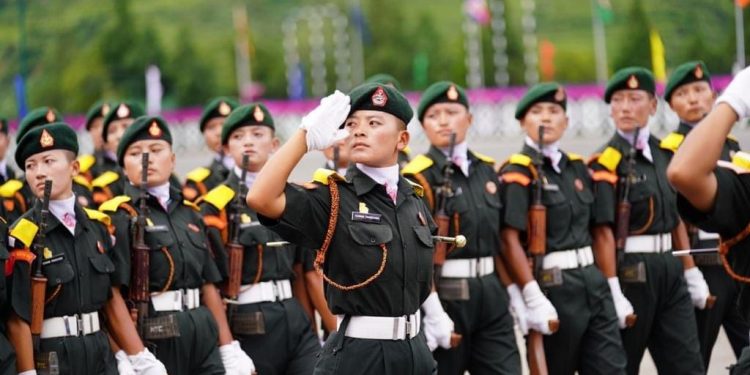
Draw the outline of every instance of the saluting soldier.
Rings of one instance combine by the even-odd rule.
[[[171,147],[172,138],[166,122],[158,117],[141,116],[124,131],[117,150],[117,161],[128,181],[122,194],[102,204],[100,210],[111,216],[116,240],[113,256],[117,270],[114,279],[128,292],[138,276],[131,261],[135,216],[146,215],[145,244],[150,248],[148,278],[150,295],[149,312],[143,324],[147,327],[145,341],[155,345],[155,354],[165,365],[170,374],[250,374],[253,370],[252,361],[241,349],[230,333],[220,295],[214,284],[222,280],[208,246],[205,229],[197,206],[183,199],[178,186],[171,185],[169,180],[174,168],[175,156]],[[149,153],[146,195],[141,196],[142,153]],[[146,212],[141,211],[141,203],[145,199]]]
[[[750,256],[748,236],[748,224],[750,220],[750,173],[750,155],[738,151],[732,164],[721,159],[727,137],[736,121],[750,118],[750,68],[745,68],[732,81],[718,99],[715,107],[687,136],[672,160],[668,170],[669,180],[679,192],[677,200],[680,212],[687,221],[708,232],[719,233],[721,237],[719,252],[726,270],[732,278],[742,283],[736,300],[731,302],[746,322],[750,320],[750,293],[747,285],[750,281]],[[745,347],[731,374],[750,374],[750,348]]]
[[[317,269],[325,274],[327,301],[338,321],[338,330],[328,338],[315,367],[315,374],[427,374],[434,372],[434,361],[425,340],[419,309],[424,303],[431,316],[441,315],[448,319],[435,295],[427,302],[431,289],[433,243],[431,235],[435,228],[428,209],[421,198],[423,188],[399,176],[397,154],[410,141],[406,125],[414,115],[405,97],[393,87],[377,84],[365,84],[354,89],[349,96],[338,92],[322,99],[319,106],[303,118],[300,127],[262,169],[248,195],[248,205],[258,213],[260,221],[287,240],[304,247],[319,250],[315,263]],[[307,151],[324,149],[346,137],[353,165],[345,178],[332,171],[318,170],[312,183],[302,187],[286,183],[288,176]]]
[[[210,166],[195,168],[187,174],[183,192],[186,199],[193,201],[199,197],[204,195],[213,188],[225,181],[230,172],[234,166],[234,160],[230,155],[226,155],[221,142],[222,125],[231,112],[238,107],[237,100],[226,97],[219,97],[212,100],[204,109],[199,121],[199,126],[207,147],[213,154]]]
[[[739,286],[723,269],[720,256],[716,253],[694,255],[695,263],[701,270],[711,291],[717,296],[716,302],[711,309],[695,309],[699,340],[705,368],[708,368],[712,350],[720,329],[723,326],[736,357],[740,356],[741,350],[749,344],[748,334],[750,326],[741,316],[735,306],[739,291]],[[703,119],[713,106],[716,96],[711,84],[711,78],[708,70],[702,61],[693,61],[682,64],[675,69],[666,85],[664,97],[680,120],[677,130],[665,137],[663,143],[673,151],[677,151],[684,139],[699,121]],[[717,248],[719,244],[719,234],[706,232],[690,226],[691,248],[699,249],[706,248]],[[728,134],[722,148],[720,160],[729,161],[740,148],[736,139]]]
[[[645,68],[632,67],[622,69],[615,73],[607,84],[604,99],[610,106],[610,113],[617,131],[592,159],[590,164],[595,182],[594,190],[597,202],[594,219],[597,224],[615,225],[620,220],[627,220],[627,234],[620,234],[619,241],[625,241],[623,261],[618,267],[620,285],[637,318],[634,326],[620,331],[628,360],[627,370],[629,374],[637,374],[644,351],[648,348],[658,370],[665,373],[698,374],[705,372],[700,353],[693,306],[703,309],[708,304],[709,291],[701,272],[693,263],[691,257],[683,257],[681,262],[671,254],[672,249],[685,249],[689,247],[686,230],[677,212],[675,193],[666,178],[666,168],[673,154],[649,131],[648,120],[656,111],[655,83],[652,73]],[[625,217],[616,209],[623,199],[631,205],[629,217]],[[616,301],[617,314],[622,316],[623,304]]]
[[[87,179],[90,183],[98,176],[94,172],[101,172],[101,168],[97,167],[104,162],[105,154],[103,146],[103,139],[102,135],[104,118],[108,113],[111,107],[111,103],[101,100],[95,103],[87,112],[85,120],[85,128],[91,139],[94,151],[90,154],[86,154],[79,156],[79,161],[81,168],[80,174]]]
[[[279,141],[276,137],[273,117],[262,103],[252,103],[236,108],[228,117],[222,127],[220,140],[225,153],[234,159],[235,165],[225,181],[207,193],[200,202],[201,212],[208,227],[211,247],[218,253],[217,259],[225,283],[231,278],[232,268],[229,259],[230,248],[225,247],[230,241],[237,241],[242,247],[244,252],[241,269],[241,287],[235,300],[229,300],[227,310],[230,328],[244,350],[252,357],[259,374],[312,374],[316,355],[321,347],[311,328],[311,322],[297,300],[292,296],[293,268],[297,250],[295,246],[285,245],[270,247],[268,243],[284,241],[279,235],[260,225],[256,213],[249,209],[244,199],[244,194],[255,182],[257,174],[270,157],[279,148]],[[243,158],[246,154],[248,160],[243,182]]]
[[[466,235],[468,242],[464,248],[450,252],[442,267],[436,287],[441,302],[455,325],[455,331],[463,336],[460,343],[455,349],[448,345],[435,348],[434,356],[438,363],[438,374],[463,374],[467,370],[473,374],[519,374],[521,367],[509,305],[509,299],[495,271],[494,259],[500,255],[500,199],[493,159],[469,150],[466,136],[473,119],[464,89],[452,82],[442,81],[432,85],[425,90],[419,103],[417,114],[425,133],[431,144],[428,152],[418,156],[403,168],[402,174],[420,184],[425,190],[426,202],[434,214],[438,211],[437,195],[444,184],[447,167],[453,172],[447,176],[455,193],[453,197],[447,197],[446,212],[452,223],[449,229],[451,235]],[[454,144],[451,144],[451,134],[455,134]]]
[[[77,135],[66,123],[54,123],[30,129],[20,141],[16,153],[16,161],[25,171],[27,181],[37,199],[33,207],[11,226],[7,244],[11,248],[10,279],[10,306],[12,310],[8,323],[8,332],[17,352],[17,372],[24,374],[36,374],[35,367],[48,373],[71,374],[117,374],[118,370],[105,327],[114,340],[127,354],[122,360],[130,362],[139,373],[165,374],[164,366],[141,344],[114,277],[115,266],[111,259],[111,238],[109,232],[110,219],[98,211],[87,209],[79,204],[72,189],[72,177],[77,174],[79,165],[75,159],[78,151]],[[43,319],[38,348],[33,348],[30,326],[33,310],[32,305],[31,276],[39,270],[46,279],[45,291],[40,301],[43,306]],[[45,192],[45,181],[51,181],[48,211],[43,211],[42,202]],[[107,319],[100,319],[101,313]]]

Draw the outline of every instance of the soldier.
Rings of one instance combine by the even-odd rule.
[[[733,278],[744,283],[735,302],[744,321],[750,321],[750,295],[746,284],[750,281],[750,253],[748,249],[748,224],[750,220],[750,202],[747,197],[750,190],[749,155],[739,152],[732,164],[721,160],[727,137],[736,121],[750,118],[750,68],[745,68],[732,81],[718,99],[715,107],[686,138],[672,160],[668,170],[669,180],[679,192],[677,200],[680,212],[686,220],[708,232],[719,233],[722,239],[719,250],[725,269]],[[737,363],[731,374],[750,374],[750,348],[745,347]]]
[[[716,253],[711,254],[699,254],[694,256],[695,263],[701,270],[710,289],[718,297],[712,309],[695,309],[701,352],[706,370],[708,369],[713,347],[721,326],[723,326],[736,357],[740,356],[741,350],[749,344],[748,336],[750,325],[742,319],[735,306],[740,286],[728,276],[722,266],[720,256]],[[662,143],[675,152],[692,128],[713,108],[716,95],[711,85],[710,73],[702,61],[694,61],[679,65],[671,75],[665,90],[664,97],[680,120],[677,130],[664,138]],[[717,248],[719,243],[719,234],[706,232],[690,225],[691,248]],[[729,161],[740,148],[735,138],[728,134],[723,147],[720,160]]]
[[[425,190],[426,202],[435,216],[440,207],[437,197],[447,175],[454,192],[454,197],[446,197],[446,213],[453,223],[449,229],[452,235],[464,234],[468,239],[467,247],[449,253],[435,286],[441,301],[462,339],[457,347],[440,347],[434,352],[439,374],[463,374],[467,370],[473,374],[519,374],[521,367],[507,296],[495,272],[494,258],[500,256],[500,199],[493,159],[469,150],[466,136],[473,119],[464,89],[452,82],[442,81],[432,85],[425,90],[419,103],[417,114],[431,146],[428,152],[415,158],[401,171],[404,176],[418,182]],[[455,140],[451,147],[451,134],[455,134]]]
[[[49,373],[72,374],[117,374],[116,361],[106,333],[102,329],[106,327],[114,340],[127,354],[123,360],[132,362],[133,368],[140,373],[165,374],[165,369],[141,343],[116,283],[112,278],[115,268],[111,258],[111,238],[108,231],[110,221],[106,215],[79,205],[72,190],[72,176],[77,175],[78,163],[75,159],[78,151],[77,135],[66,123],[54,123],[32,129],[20,140],[16,153],[16,162],[24,168],[26,179],[37,199],[33,207],[11,226],[8,243],[11,250],[10,277],[10,306],[12,310],[8,323],[9,336],[17,352],[17,372],[24,374],[36,374],[35,368],[44,369]],[[31,323],[34,318],[33,313],[43,317],[38,347],[32,349]],[[30,275],[47,277],[42,294],[37,296]],[[51,181],[51,188],[48,192],[49,208],[41,204],[45,194],[45,181]],[[43,311],[36,310],[37,304],[30,301],[38,299]],[[100,312],[106,316],[106,320],[100,321]]]
[[[671,255],[672,249],[684,249],[689,247],[686,230],[676,210],[676,195],[666,179],[666,167],[672,155],[670,151],[660,146],[660,141],[649,132],[648,120],[656,111],[655,83],[651,72],[645,68],[632,67],[617,71],[607,83],[604,100],[610,104],[611,115],[616,127],[616,133],[590,162],[595,182],[594,191],[597,202],[594,217],[595,223],[610,225],[621,224],[627,233],[616,233],[618,242],[623,243],[623,261],[617,265],[623,294],[632,305],[637,320],[634,326],[621,331],[622,340],[627,354],[629,374],[637,374],[644,351],[647,346],[659,372],[689,374],[705,372],[700,354],[693,305],[701,309],[705,308],[708,301],[709,291],[701,272],[693,263],[691,257],[683,257],[682,262]],[[631,205],[629,216],[616,209],[622,201]],[[618,303],[615,294],[618,316],[623,316],[623,303]]]
[[[262,169],[248,195],[248,205],[258,213],[260,221],[287,240],[307,248],[320,249],[315,262],[316,269],[325,274],[327,300],[332,312],[337,315],[338,330],[328,338],[315,367],[315,374],[426,374],[434,372],[434,363],[423,332],[429,330],[434,339],[443,342],[450,337],[451,323],[431,289],[433,240],[431,234],[435,228],[428,209],[421,199],[423,188],[399,176],[396,154],[410,141],[406,125],[414,115],[405,97],[394,88],[377,84],[365,84],[354,89],[349,96],[338,92],[322,99],[319,106],[303,118],[300,127]],[[285,183],[289,174],[307,151],[324,149],[346,137],[354,164],[345,178],[331,171],[319,170],[311,183],[301,187]],[[423,325],[419,311],[422,305],[431,323]]]
[[[93,147],[93,153],[79,156],[79,162],[81,166],[81,175],[85,177],[90,183],[98,176],[93,172],[100,172],[102,168],[98,168],[104,161],[105,156],[103,146],[103,139],[102,134],[104,117],[108,114],[111,107],[110,103],[100,100],[93,105],[87,112],[85,122],[85,128],[91,139]]]
[[[226,97],[219,97],[212,100],[204,109],[199,122],[199,126],[207,147],[214,153],[210,166],[196,168],[187,174],[183,192],[186,199],[193,201],[224,181],[233,167],[233,158],[225,153],[221,143],[221,137],[222,125],[231,111],[238,107],[236,100]]]
[[[182,198],[179,188],[170,184],[169,180],[174,168],[175,157],[171,147],[171,134],[165,122],[159,117],[141,116],[124,131],[117,150],[117,161],[129,183],[125,184],[123,194],[102,204],[100,210],[111,216],[116,240],[114,258],[117,272],[113,276],[126,292],[147,277],[150,294],[148,317],[139,317],[147,329],[143,340],[156,346],[155,355],[164,363],[170,374],[248,374],[253,370],[252,362],[233,340],[227,322],[221,298],[214,284],[222,280],[208,246],[204,227],[197,206]],[[133,216],[146,215],[145,244],[150,248],[148,276],[137,273],[131,261],[134,227]],[[146,193],[141,195],[142,153],[149,153]]]
[[[253,358],[258,372],[262,374],[312,374],[315,358],[320,346],[311,328],[311,323],[297,300],[292,295],[293,264],[296,256],[296,247],[289,245],[270,247],[266,243],[282,241],[280,236],[259,224],[256,213],[249,209],[244,200],[246,189],[251,187],[258,173],[270,156],[279,147],[279,140],[275,136],[274,119],[262,103],[253,103],[236,108],[226,120],[222,127],[220,140],[225,153],[234,159],[235,164],[226,181],[208,192],[201,201],[201,212],[208,227],[211,247],[222,256],[217,257],[225,284],[231,280],[232,266],[229,261],[232,249],[224,246],[235,240],[242,246],[244,254],[241,267],[236,271],[241,273],[241,285],[238,296],[229,296],[228,316],[230,328],[244,350]],[[241,170],[243,155],[247,155],[246,172]]]

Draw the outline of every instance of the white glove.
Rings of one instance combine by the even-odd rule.
[[[554,320],[558,320],[558,316],[555,308],[542,292],[536,281],[531,281],[525,285],[522,292],[523,298],[527,308],[528,313],[527,321],[529,329],[537,331],[543,334],[548,335],[552,333],[549,326],[549,321]]]
[[[693,267],[685,270],[684,275],[692,302],[695,307],[702,310],[705,309],[707,300],[710,294],[708,286],[701,272],[698,267]]]
[[[322,99],[319,105],[312,111],[302,118],[300,129],[306,130],[306,140],[308,151],[315,150],[324,150],[338,141],[348,136],[348,130],[338,128],[343,124],[347,117],[351,108],[349,96],[346,95],[337,90],[334,93]]]
[[[144,350],[137,354],[128,356],[129,359],[136,374],[141,375],[166,375],[167,371],[163,363],[156,358],[146,347]]]
[[[238,341],[234,340],[229,344],[223,345],[219,347],[220,354],[225,368],[225,373],[228,375],[248,375],[255,372],[255,367],[253,362],[247,354],[242,350]]]
[[[37,375],[37,373],[35,369],[31,369],[33,370],[29,370],[19,373],[17,374],[19,375]]]
[[[619,328],[623,329],[627,328],[626,321],[627,316],[634,314],[634,309],[631,303],[624,295],[621,288],[618,277],[607,278],[613,299],[614,305],[618,319]]]
[[[731,106],[740,119],[747,118],[750,114],[750,67],[746,67],[735,76],[727,87],[717,99],[716,104],[723,102]]]
[[[128,355],[122,350],[120,350],[115,353],[115,357],[117,361],[118,374],[123,375],[137,375],[131,363],[128,358]],[[22,373],[26,375],[26,372]]]
[[[510,311],[516,323],[524,336],[528,334],[527,311],[526,306],[524,302],[523,297],[519,288],[516,284],[512,284],[507,287],[507,291],[509,295],[510,299]]]
[[[451,349],[450,342],[451,334],[454,329],[454,323],[443,309],[436,292],[432,292],[421,306],[424,313],[422,324],[428,346],[432,352],[439,346],[446,349]]]

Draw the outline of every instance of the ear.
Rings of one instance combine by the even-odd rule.
[[[280,146],[280,142],[279,138],[275,137],[274,137],[272,141],[272,148],[271,152],[273,153],[277,151]]]
[[[408,145],[410,138],[410,133],[406,130],[400,130],[399,133],[399,137],[397,145],[397,149],[398,151],[402,151]]]
[[[656,114],[658,103],[658,101],[655,95],[652,95],[650,99],[650,115],[652,116]]]
[[[71,162],[71,176],[77,176],[80,172],[80,164],[79,160],[75,159]]]

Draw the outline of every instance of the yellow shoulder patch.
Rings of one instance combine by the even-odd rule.
[[[102,203],[99,208],[99,211],[104,212],[116,212],[120,205],[131,200],[129,196],[122,195],[113,198]]]
[[[405,179],[412,187],[417,196],[422,197],[424,196],[424,189],[421,185],[414,182],[408,179]]]
[[[318,168],[314,173],[313,177],[313,181],[326,185],[328,185],[328,177],[333,176],[336,180],[341,181],[346,181],[344,177],[340,176],[339,174],[334,171],[322,168]]]
[[[191,171],[186,175],[186,179],[192,181],[197,182],[201,182],[205,180],[211,173],[211,170],[207,168],[203,167],[199,167],[199,168],[194,169]]]
[[[527,167],[531,165],[532,164],[532,160],[529,156],[522,154],[514,154],[509,158],[508,163],[513,164],[515,164]]]
[[[223,210],[229,202],[233,199],[235,195],[235,191],[228,186],[223,184],[216,187],[210,191],[204,196],[203,200],[208,203],[220,210]]]
[[[750,169],[750,154],[747,153],[742,151],[737,151],[732,158],[732,164],[741,168],[746,169]]]
[[[26,246],[24,247],[30,247],[38,231],[39,227],[33,222],[25,218],[21,218],[14,226],[10,231],[10,235],[19,240]]]
[[[727,139],[731,140],[737,143],[739,143],[739,141],[734,135],[730,134],[728,134],[727,137]]]
[[[200,210],[199,206],[192,202],[188,200],[183,200],[183,204],[193,209],[198,212],[200,212]]]
[[[92,190],[92,186],[87,179],[80,175],[77,175],[73,177],[73,181],[79,185],[84,186],[87,190],[91,191]]]
[[[486,155],[478,153],[479,152],[473,152],[474,156],[475,156],[480,160],[484,162],[494,166],[495,162],[496,163],[495,159]]]
[[[569,160],[574,161],[582,161],[584,160],[582,155],[577,154],[573,153],[567,153],[567,156]]]
[[[94,164],[95,164],[96,160],[95,156],[90,154],[86,154],[79,156],[77,159],[79,163],[81,173],[85,173],[89,171]]]
[[[404,149],[401,150],[402,153],[408,156],[411,154],[411,149],[407,146],[405,146]]]
[[[15,179],[11,179],[6,182],[0,186],[0,196],[4,198],[12,198],[16,192],[17,192],[23,187],[23,183],[19,180]]]
[[[85,208],[84,209],[85,213],[86,213],[88,218],[94,220],[98,221],[102,223],[106,226],[109,227],[111,224],[111,219],[108,215],[96,210]]]
[[[106,171],[98,177],[93,180],[91,184],[94,187],[102,188],[107,186],[119,179],[119,174],[113,171]]]
[[[618,165],[622,158],[622,154],[616,149],[612,147],[607,147],[599,156],[597,160],[600,164],[606,168],[611,172],[615,172]]]
[[[660,147],[671,151],[676,152],[679,147],[684,140],[685,136],[676,132],[672,132],[663,139],[660,143]]]
[[[424,155],[419,155],[405,165],[401,172],[402,175],[413,175],[421,172],[425,170],[434,164],[433,160],[428,157]]]

